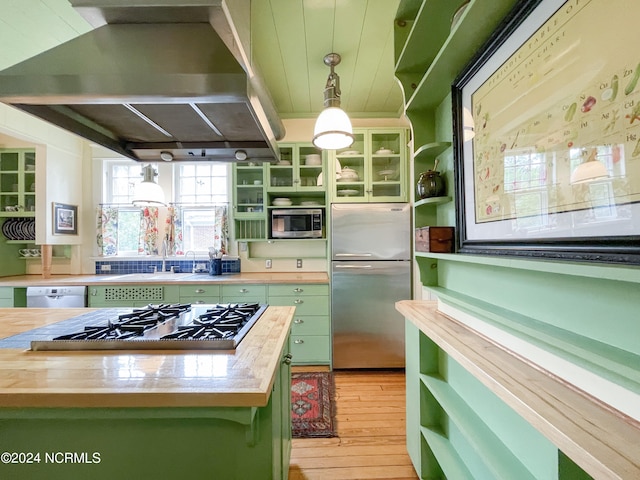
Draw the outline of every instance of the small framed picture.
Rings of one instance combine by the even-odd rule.
[[[77,235],[77,207],[78,206],[58,203],[53,203],[53,233],[58,234]]]

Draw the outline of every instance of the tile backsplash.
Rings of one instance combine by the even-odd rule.
[[[95,262],[95,271],[96,275],[113,275],[151,273],[154,271],[154,266],[159,272],[162,267],[162,260],[103,260]],[[180,272],[187,273],[192,272],[193,260],[188,260],[166,259],[165,264],[166,271],[170,271],[171,267]],[[234,259],[228,260],[223,258],[222,263],[222,274],[235,273],[240,273],[240,259]],[[195,266],[201,264],[205,266],[205,270],[198,270],[198,273],[205,273],[209,271],[209,260],[195,260]]]

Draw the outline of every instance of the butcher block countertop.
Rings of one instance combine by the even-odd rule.
[[[27,275],[4,277],[0,277],[0,286],[18,287],[39,286],[92,285],[105,285],[109,284],[126,285],[149,284],[172,284],[176,282],[182,284],[274,284],[329,283],[327,272],[279,272],[269,273],[263,272],[227,274],[212,276],[207,274],[177,273],[164,272],[160,273],[125,274],[115,275],[54,275],[46,279],[39,275]]]
[[[0,349],[0,407],[216,407],[259,407],[267,405],[277,370],[282,361],[283,349],[287,340],[295,308],[269,306],[235,350],[153,351],[108,351],[60,352]],[[0,339],[86,313],[94,309],[66,309],[2,308],[0,312]]]

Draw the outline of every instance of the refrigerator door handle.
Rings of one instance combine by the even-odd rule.
[[[371,265],[334,265],[335,270],[336,269],[370,269],[374,267]]]
[[[370,257],[374,255],[370,253],[369,253],[337,253],[333,256],[338,257]]]

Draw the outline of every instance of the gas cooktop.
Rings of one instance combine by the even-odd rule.
[[[87,316],[87,320],[80,329],[56,336],[49,340],[32,340],[31,349],[35,351],[56,350],[100,350],[145,349],[149,350],[190,349],[235,349],[240,342],[266,309],[268,305],[262,305],[255,303],[239,303],[237,304],[214,304],[208,305],[172,304],[150,305],[123,313],[115,314],[108,310],[95,312]]]

